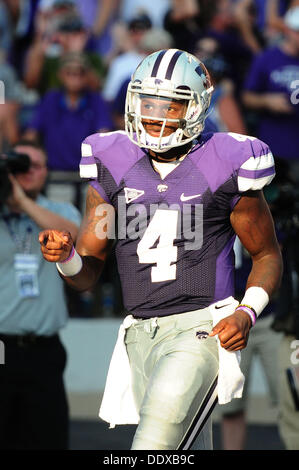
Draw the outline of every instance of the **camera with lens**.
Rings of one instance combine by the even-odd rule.
[[[14,151],[11,151],[6,154],[0,155],[0,207],[6,201],[9,196],[11,192],[11,183],[9,179],[9,175],[10,173],[14,175],[20,173],[25,173],[29,170],[31,163],[30,159],[28,155],[22,153],[18,153]]]

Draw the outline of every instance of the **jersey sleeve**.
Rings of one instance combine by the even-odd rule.
[[[125,131],[120,130],[108,132],[92,134],[83,141],[81,147],[80,176],[85,179],[88,179],[91,186],[95,188],[101,196],[107,203],[111,204],[116,201],[119,186],[124,176],[143,154],[139,148],[129,140]]]
[[[266,143],[254,137],[230,132],[228,133],[216,133],[211,140],[209,159],[209,167],[214,169],[206,171],[206,177],[208,177],[209,185],[219,204],[232,210],[243,194],[248,191],[260,190],[265,186],[270,184],[275,175],[275,168],[273,156],[269,147]]]
[[[111,204],[109,196],[109,189],[108,185],[105,185],[108,170],[103,165],[100,159],[97,155],[99,150],[95,144],[93,134],[85,139],[84,140],[81,145],[81,159],[79,167],[80,171],[80,177],[84,179],[89,181],[89,183],[99,194],[107,203]]]
[[[252,190],[260,190],[265,186],[271,183],[275,175],[275,165],[272,153],[268,145],[258,139],[252,138],[248,138],[247,145],[244,146],[244,150],[243,161],[237,171],[237,184],[239,192],[241,193]]]

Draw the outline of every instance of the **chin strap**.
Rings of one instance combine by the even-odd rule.
[[[198,142],[195,138],[190,144],[190,142],[185,145],[186,146],[177,147],[168,150],[169,154],[170,155],[166,155],[166,152],[164,153],[155,152],[154,150],[148,151],[148,154],[151,159],[158,162],[163,162],[167,163],[167,161],[179,160],[183,160],[191,151],[194,147],[194,146],[198,144]],[[178,156],[176,153],[179,152]],[[151,153],[149,152],[153,152],[153,154]]]

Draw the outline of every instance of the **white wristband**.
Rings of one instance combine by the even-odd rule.
[[[77,274],[81,271],[83,264],[81,256],[79,255],[73,245],[72,250],[70,255],[65,261],[58,263],[56,263],[56,266],[59,272],[63,275],[69,277],[73,276]]]
[[[269,296],[265,290],[263,288],[254,286],[253,287],[249,287],[246,291],[244,296],[240,303],[242,305],[246,305],[251,307],[255,310],[257,317],[258,317],[269,302]]]

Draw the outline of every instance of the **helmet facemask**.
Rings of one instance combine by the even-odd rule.
[[[213,88],[205,89],[200,94],[186,86],[182,86],[175,88],[173,83],[169,80],[158,80],[152,77],[144,79],[142,83],[138,80],[130,82],[128,87],[126,103],[125,120],[126,130],[129,137],[134,143],[141,147],[151,149],[159,153],[167,151],[172,148],[184,145],[191,141],[203,131],[206,113],[210,103],[210,96]],[[168,103],[170,109],[179,103],[183,112],[176,114],[174,119],[171,112],[165,114],[165,108],[158,116],[157,109],[155,109],[154,114],[150,113],[151,109],[143,104],[148,101],[147,106],[153,104],[153,100],[157,100],[154,108],[159,108],[158,101],[165,104]],[[149,120],[152,124],[153,129],[155,122],[160,125],[160,133],[149,133],[149,125],[145,125]],[[170,127],[174,128],[170,134]]]

